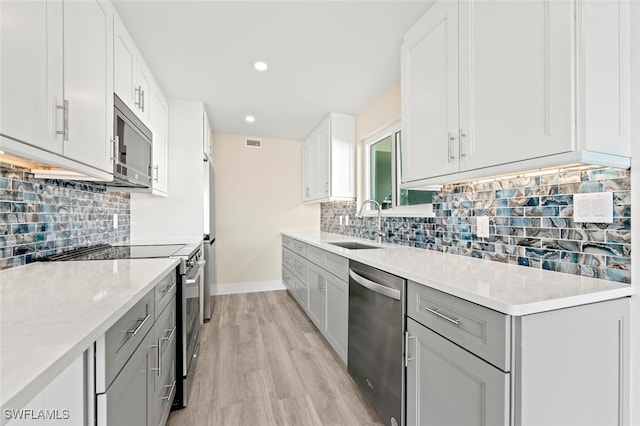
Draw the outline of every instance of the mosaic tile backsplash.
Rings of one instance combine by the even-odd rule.
[[[96,183],[72,181],[35,179],[29,171],[0,163],[0,270],[34,261],[38,258],[65,251],[81,246],[85,246],[128,242],[130,237],[130,196],[126,193],[109,193],[104,186]],[[113,214],[118,214],[118,228],[113,230]]]
[[[434,218],[394,217],[383,218],[383,242],[404,245],[501,262],[627,283],[631,281],[631,183],[629,170],[602,168],[587,170],[567,170],[541,176],[505,178],[482,182],[447,185],[433,197]],[[355,202],[329,202],[321,205],[321,230],[361,238],[373,239],[377,219],[373,217],[355,218],[357,207]],[[614,201],[613,224],[579,223],[573,221],[573,193],[612,192]],[[490,237],[482,238],[476,237],[476,218],[483,215],[490,216]],[[350,226],[340,225],[339,215],[350,215]]]

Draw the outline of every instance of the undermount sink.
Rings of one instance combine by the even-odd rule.
[[[374,249],[380,249],[384,247],[370,245],[354,241],[339,241],[337,242],[328,242],[328,244],[334,245],[340,247],[351,250]]]

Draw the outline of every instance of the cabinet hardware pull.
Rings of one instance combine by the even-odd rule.
[[[159,165],[155,165],[154,168],[155,172],[155,176],[154,181],[157,182],[159,181]]]
[[[170,333],[168,337],[163,337],[159,340],[165,340],[168,342],[170,342],[174,337],[176,332],[176,328],[175,326],[171,329],[167,329],[163,330],[166,332],[170,332]]]
[[[452,151],[451,146],[453,141],[455,141],[455,137],[453,136],[451,132],[448,132],[447,141],[448,147],[448,163],[449,163],[456,158],[455,157],[452,153]]]
[[[141,95],[141,109],[143,113],[145,110],[145,94],[144,90],[141,89],[140,91]]]
[[[175,379],[171,385],[166,385],[163,387],[170,387],[170,389],[168,395],[165,397],[161,398],[161,400],[166,400],[168,401],[173,393],[174,389],[176,385],[176,382]]]
[[[63,105],[56,105],[56,109],[63,109],[63,130],[59,131],[56,131],[56,135],[57,134],[63,135],[63,140],[68,142],[69,138],[69,101],[65,99],[63,102]]]
[[[460,156],[462,157],[466,157],[466,154],[464,148],[464,139],[465,139],[467,135],[466,134],[462,128],[459,129],[460,139]]]
[[[177,283],[174,283],[170,286],[169,286],[162,290],[162,294],[165,295],[168,293],[172,292],[173,290],[177,285]]]
[[[456,326],[460,326],[460,321],[457,319],[453,319],[439,312],[440,311],[436,308],[430,309],[432,308],[425,307],[425,310],[439,317],[456,325]]]
[[[159,377],[161,376],[162,368],[162,339],[158,339],[158,343],[157,345],[153,345],[149,346],[152,348],[156,348],[157,352],[157,356],[158,366],[157,368],[152,368],[149,370],[153,371],[157,371],[157,376]]]
[[[405,368],[408,367],[408,361],[412,361],[416,358],[412,357],[409,357],[409,340],[411,339],[415,339],[415,336],[410,336],[408,331],[405,331]]]
[[[140,96],[142,89],[140,85],[135,88],[136,98],[135,102],[134,102],[136,107],[138,107],[138,109],[141,109],[141,96]]]
[[[120,137],[116,136],[115,137],[111,139],[112,147],[112,153],[111,160],[116,161],[116,163],[118,159],[116,154],[118,149],[119,138]]]
[[[132,335],[131,337],[135,336],[149,319],[150,318],[150,314],[148,314],[142,319],[138,319],[138,321],[140,321],[138,325],[135,329],[126,331],[127,333]]]

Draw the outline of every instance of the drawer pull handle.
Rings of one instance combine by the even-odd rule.
[[[153,371],[157,371],[157,376],[160,377],[162,373],[162,339],[159,339],[157,345],[152,345],[149,347],[154,348],[157,350],[157,357],[158,367],[156,368],[152,368],[149,370]]]
[[[410,336],[408,331],[405,331],[405,368],[409,366],[408,365],[409,361],[411,361],[415,360],[415,358],[409,356],[409,340],[411,339],[415,339],[415,336]]]
[[[425,310],[439,317],[456,325],[456,326],[460,326],[460,321],[457,319],[453,319],[439,312],[437,308],[432,309],[425,306]]]
[[[176,385],[176,381],[174,379],[173,384],[164,386],[165,387],[170,387],[170,389],[168,395],[165,397],[161,398],[161,400],[166,400],[168,401],[173,393],[174,389]]]
[[[138,325],[135,329],[125,331],[129,334],[133,334],[132,335],[131,337],[135,336],[149,319],[150,318],[150,314],[147,314],[145,318],[137,320],[140,321]]]
[[[171,332],[170,333],[168,337],[163,337],[159,340],[165,340],[168,342],[170,342],[174,337],[176,332],[176,328],[175,326],[171,329],[167,329],[163,331],[167,332]]]
[[[177,285],[178,284],[174,282],[173,284],[169,286],[162,290],[162,293],[163,297],[168,293],[172,292]]]

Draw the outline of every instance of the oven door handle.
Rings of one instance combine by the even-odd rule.
[[[401,293],[399,290],[388,287],[370,280],[361,276],[350,269],[349,272],[349,276],[357,283],[370,290],[387,297],[397,300],[401,300]]]
[[[188,285],[192,285],[196,283],[200,275],[204,269],[204,265],[206,264],[206,260],[201,260],[197,262],[196,261],[197,268],[193,268],[197,271],[186,278],[186,284]]]

